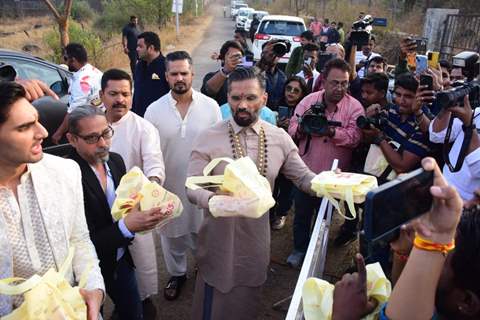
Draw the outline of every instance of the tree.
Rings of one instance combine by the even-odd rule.
[[[52,2],[52,0],[42,0],[47,6],[54,16],[57,23],[58,23],[60,35],[60,40],[61,48],[65,48],[69,42],[69,35],[68,30],[69,18],[71,14],[72,8],[73,0],[64,0],[63,11],[62,15]]]

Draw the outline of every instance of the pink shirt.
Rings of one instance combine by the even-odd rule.
[[[330,170],[333,160],[338,158],[339,162],[338,167],[343,170],[349,170],[353,150],[359,143],[362,137],[361,131],[356,124],[356,119],[360,116],[365,114],[363,107],[356,99],[347,94],[338,104],[335,112],[326,112],[327,119],[331,121],[337,121],[342,123],[342,127],[335,127],[335,134],[332,138],[328,137],[324,137],[312,136],[308,152],[305,154],[305,149],[307,140],[307,136],[297,132],[298,124],[298,115],[303,115],[314,103],[322,101],[324,90],[310,94],[304,98],[297,106],[291,119],[288,132],[293,137],[295,141],[299,141],[299,152],[302,158],[309,168],[317,174],[326,170]]]

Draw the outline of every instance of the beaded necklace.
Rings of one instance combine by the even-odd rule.
[[[265,134],[263,127],[261,127],[259,132],[258,145],[257,168],[260,174],[266,177],[267,163],[267,142]],[[233,127],[230,122],[228,122],[229,132],[230,141],[232,149],[234,159],[238,159],[247,156],[247,154],[240,142],[240,138],[238,134],[235,134]]]

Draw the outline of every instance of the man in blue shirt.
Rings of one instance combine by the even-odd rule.
[[[134,86],[134,93],[132,111],[143,117],[147,107],[153,102],[169,92],[170,88],[165,78],[165,59],[161,52],[160,38],[153,32],[144,32],[138,36],[137,45],[137,51],[139,59],[135,69]]]

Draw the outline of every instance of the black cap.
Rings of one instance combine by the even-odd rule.
[[[14,81],[17,75],[17,74],[13,66],[0,62],[0,81]]]

